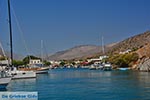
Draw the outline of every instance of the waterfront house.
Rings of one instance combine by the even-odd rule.
[[[38,64],[42,64],[41,60],[39,59],[30,59],[29,64],[31,65]]]

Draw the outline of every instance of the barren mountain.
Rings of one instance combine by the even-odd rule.
[[[100,46],[88,45],[83,45],[81,46],[77,46],[67,50],[58,52],[53,55],[49,57],[49,59],[54,60],[68,60],[72,59],[81,58],[83,57],[92,55],[101,51],[101,47]]]
[[[91,45],[80,45],[82,46],[77,46],[67,50],[58,52],[53,55],[50,56],[49,59],[54,60],[68,60],[75,59],[86,58],[94,56],[98,54],[102,54],[102,47],[101,46]],[[116,43],[105,46],[106,52],[107,50],[107,49],[115,45],[115,44]]]

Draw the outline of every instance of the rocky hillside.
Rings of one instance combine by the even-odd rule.
[[[140,48],[141,48],[148,43],[150,43],[150,31],[148,31],[143,33],[142,33],[135,36],[129,38],[117,43],[117,44],[113,46],[111,50],[109,50],[109,52],[114,53],[119,53],[119,52],[127,50],[127,49],[136,50]]]
[[[150,43],[148,43],[141,48],[136,51],[136,52],[139,56],[139,59],[137,63],[138,63],[136,67],[136,69],[140,70],[141,71],[150,71]]]

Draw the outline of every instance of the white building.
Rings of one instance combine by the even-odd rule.
[[[29,62],[29,64],[42,64],[41,60],[39,59],[31,59]]]
[[[59,65],[61,62],[62,61],[48,61],[53,65]]]
[[[100,56],[99,59],[102,60],[110,57],[105,55],[104,56]]]
[[[126,54],[131,52],[131,49],[128,49],[128,50],[121,52],[118,53],[120,54]]]

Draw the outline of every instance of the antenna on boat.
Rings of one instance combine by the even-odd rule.
[[[10,65],[12,68],[13,55],[13,51],[12,38],[12,29],[11,18],[10,5],[10,0],[8,0],[8,14],[9,18],[8,23],[9,21],[9,26],[10,40],[10,48],[11,56]]]

